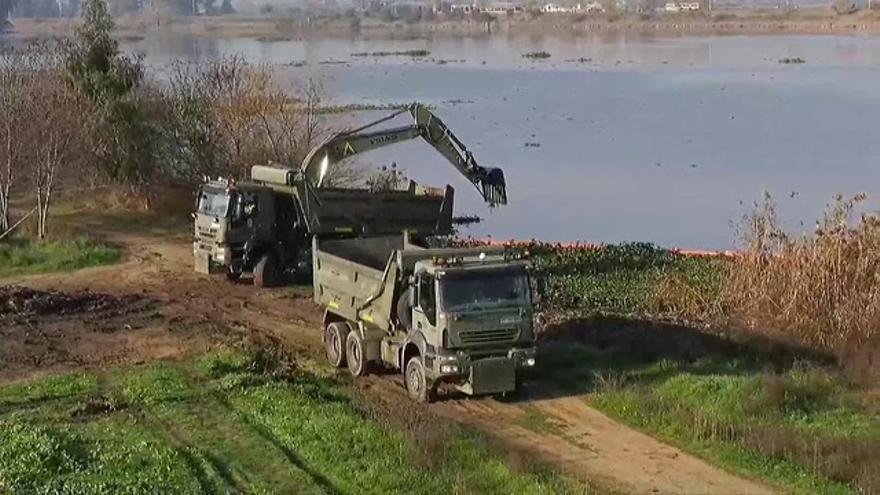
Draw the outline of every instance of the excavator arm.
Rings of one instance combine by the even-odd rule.
[[[472,154],[441,120],[420,104],[412,104],[405,109],[396,112],[384,118],[354,130],[334,135],[312,150],[306,157],[302,166],[302,172],[311,185],[320,187],[331,165],[355,155],[383,147],[418,138],[424,139],[442,155],[467,179],[475,186],[486,202],[493,206],[507,204],[506,182],[502,169],[483,167],[477,164]],[[406,112],[412,115],[414,123],[410,125],[379,130],[369,130]]]

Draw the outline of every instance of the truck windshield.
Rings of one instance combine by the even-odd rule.
[[[528,292],[528,283],[524,273],[517,271],[501,271],[497,272],[479,272],[448,274],[440,280],[441,304],[444,311],[450,312],[471,310],[480,308],[506,306],[518,306],[527,302]]]
[[[224,191],[214,191],[207,189],[203,189],[200,194],[197,212],[217,217],[226,217],[228,213],[230,201],[230,195]]]

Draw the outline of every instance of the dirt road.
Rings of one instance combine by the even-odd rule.
[[[128,260],[120,265],[88,269],[70,274],[34,276],[1,282],[18,284],[40,292],[18,289],[14,298],[6,297],[22,307],[30,307],[23,316],[5,320],[0,306],[3,346],[0,356],[0,380],[13,380],[48,371],[127,364],[203,351],[230,336],[228,328],[261,333],[296,355],[321,357],[320,310],[312,304],[307,289],[258,290],[244,283],[233,284],[222,278],[212,280],[191,271],[190,246],[185,240],[170,241],[163,237],[110,233],[111,241],[127,246]],[[736,477],[683,452],[615,422],[588,406],[583,397],[546,393],[551,384],[528,383],[523,398],[513,401],[455,398],[430,405],[431,412],[474,427],[498,439],[506,447],[533,456],[567,474],[599,486],[626,493],[762,494],[774,491],[760,483]],[[396,375],[367,377],[358,387],[393,407],[411,407]],[[39,316],[43,299],[52,304],[68,304],[70,309],[49,318]],[[527,427],[524,417],[538,415],[552,427],[539,430]]]

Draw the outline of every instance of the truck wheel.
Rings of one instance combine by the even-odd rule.
[[[434,401],[435,390],[432,384],[429,385],[421,356],[414,356],[408,361],[405,371],[405,379],[407,391],[410,398],[419,402],[428,403]]]
[[[254,268],[253,273],[253,282],[255,287],[269,287],[277,283],[277,266],[276,257],[271,253],[265,253],[260,259]]]
[[[346,362],[346,352],[345,345],[347,336],[350,332],[349,326],[341,322],[329,323],[325,331],[324,340],[326,355],[329,363],[333,366],[339,368],[343,367]]]
[[[351,331],[346,338],[346,348],[345,352],[347,365],[350,372],[353,376],[357,377],[366,375],[369,370],[369,364],[364,357],[364,347],[363,340],[357,332]]]

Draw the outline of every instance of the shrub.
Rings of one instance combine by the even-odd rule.
[[[803,235],[790,235],[780,228],[772,198],[768,196],[743,221],[741,227],[744,250],[721,276],[720,286],[716,295],[704,290],[704,286],[681,278],[667,277],[652,296],[653,303],[678,312],[678,316],[719,326],[739,325],[750,331],[843,357],[877,340],[880,319],[880,218],[866,214],[854,220],[855,206],[866,198],[862,195],[850,199],[838,198],[818,223],[815,232]]]
[[[529,52],[522,55],[523,58],[536,59],[546,59],[551,58],[551,53],[544,51],[536,51],[534,52]]]
[[[839,15],[847,15],[855,13],[858,9],[857,5],[851,0],[835,0],[832,6],[835,13]]]

